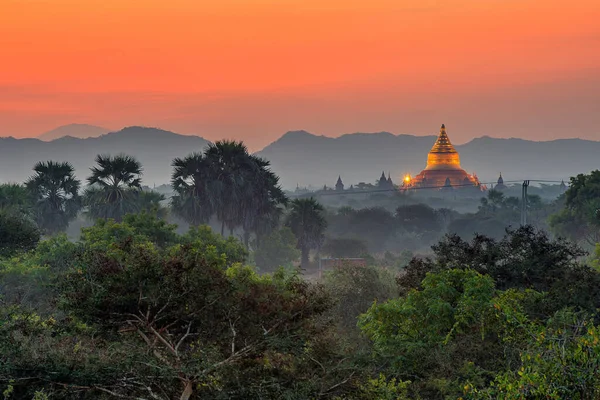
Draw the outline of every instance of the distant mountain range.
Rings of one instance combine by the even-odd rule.
[[[347,186],[361,182],[374,182],[381,174],[390,172],[393,180],[398,183],[405,173],[417,174],[425,165],[427,155],[437,136],[395,135],[387,132],[347,134],[337,138],[319,136],[303,131],[295,131],[287,133],[257,154],[271,161],[273,171],[280,176],[282,185],[289,190],[297,185],[333,186],[339,174]],[[209,142],[201,137],[184,135],[154,128],[128,127],[120,131],[82,139],[68,136],[46,142],[38,139],[0,138],[0,181],[21,182],[30,176],[32,166],[39,160],[69,161],[73,164],[80,179],[86,178],[97,154],[115,154],[121,152],[136,156],[144,165],[144,184],[151,186],[170,182],[172,158],[184,156],[194,151],[201,151]],[[600,142],[572,139],[537,142],[518,139],[500,139],[481,137],[456,147],[460,154],[462,167],[469,172],[476,172],[482,182],[495,181],[501,171],[506,181],[527,179],[566,180],[571,176],[600,168]],[[452,130],[447,132],[452,140]]]
[[[287,187],[314,185],[333,187],[339,175],[347,186],[361,182],[374,183],[380,176],[382,171],[391,173],[392,178],[397,184],[407,172],[415,176],[425,167],[427,155],[436,140],[436,136],[395,135],[387,132],[347,134],[337,138],[317,136],[304,131],[295,131],[287,133],[258,153],[271,161],[273,170],[281,176],[283,185]],[[539,142],[516,139],[501,139],[481,137],[462,145],[455,146],[461,157],[461,166],[469,173],[476,173],[482,182],[495,182],[501,172],[506,181],[528,179],[551,180],[567,180],[571,176],[600,168],[600,142],[576,139],[569,139]],[[452,141],[452,131],[448,130],[448,135]]]
[[[150,186],[170,182],[172,158],[184,156],[194,151],[201,151],[208,144],[207,140],[197,136],[188,136],[154,128],[136,127],[128,127],[119,131],[92,138],[81,139],[68,136],[47,142],[37,139],[30,139],[0,138],[0,182],[22,182],[30,176],[32,167],[37,161],[46,160],[67,161],[73,164],[76,170],[78,178],[83,180],[89,176],[89,168],[93,166],[95,155],[100,154],[110,154],[125,153],[137,157],[143,165],[144,169],[143,183]]]
[[[101,127],[85,124],[68,124],[70,125],[61,126],[38,136],[37,138],[44,141],[50,141],[65,137],[70,137],[83,139],[101,136],[110,132],[112,130]]]

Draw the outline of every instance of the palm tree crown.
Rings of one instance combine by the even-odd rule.
[[[205,151],[205,156],[210,169],[211,179],[211,190],[214,202],[216,214],[222,225],[221,230],[222,235],[226,225],[231,231],[242,223],[243,216],[240,205],[250,186],[250,182],[259,168],[249,154],[247,148],[242,142],[236,141],[222,140],[210,145]]]
[[[176,193],[171,199],[171,206],[175,214],[187,220],[193,225],[197,225],[208,222],[214,210],[214,200],[211,196],[210,186],[211,182],[210,165],[202,153],[193,153],[184,158],[177,158],[173,160],[172,165],[174,169],[171,182],[173,189]]]
[[[95,161],[97,166],[91,168],[92,174],[88,179],[89,185],[97,185],[103,188],[141,188],[141,177],[143,170],[141,164],[138,160],[131,156],[123,154],[114,156],[106,155],[97,155]]]
[[[90,186],[86,191],[85,196],[88,213],[95,218],[111,218],[120,221],[125,214],[139,211],[138,197],[141,191],[141,177],[143,169],[140,162],[132,156],[120,154],[115,156],[105,155],[98,155],[95,160],[97,165],[91,169],[92,174],[87,180]]]
[[[75,178],[73,166],[67,162],[61,162],[47,161],[45,162],[39,162],[33,167],[34,175],[26,181],[26,186],[32,195],[34,200],[34,216],[41,230],[50,233],[63,230],[68,226],[69,221],[76,217],[80,207],[80,201],[79,194],[80,182]]]

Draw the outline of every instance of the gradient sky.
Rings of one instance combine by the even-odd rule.
[[[302,129],[329,136],[358,131],[389,131],[394,133],[435,134],[441,123],[446,123],[450,137],[457,144],[478,136],[517,137],[540,140],[568,137],[600,139],[600,0],[585,0],[277,0],[0,0],[0,136],[35,136],[65,123],[88,123],[115,129],[130,125],[155,126],[213,140],[226,137],[246,140],[252,149],[259,149],[288,130]]]

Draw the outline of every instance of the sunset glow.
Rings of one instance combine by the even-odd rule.
[[[430,128],[444,121],[453,127],[452,139],[458,144],[477,136],[516,136],[539,140],[566,137],[600,138],[600,99],[600,3],[596,0],[561,1],[553,0],[373,0],[230,0],[208,1],[186,0],[2,0],[0,15],[0,136],[34,136],[64,123],[89,123],[115,129],[128,125],[156,126],[182,133],[197,134],[212,140],[226,136],[247,140],[252,149],[259,148],[288,130],[301,129],[332,136],[355,131],[390,131],[394,133],[435,134]]]

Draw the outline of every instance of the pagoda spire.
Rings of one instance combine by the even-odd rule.
[[[460,169],[460,158],[456,150],[450,141],[446,131],[445,124],[442,124],[439,134],[436,141],[428,154],[426,170],[437,169]]]
[[[446,131],[445,124],[442,124],[438,137],[435,143],[430,152],[433,153],[457,153],[454,147],[451,143],[448,136]]]
[[[341,179],[341,175],[337,177],[339,178],[338,179],[336,183],[335,187],[337,191],[343,191],[344,189],[344,185]]]

